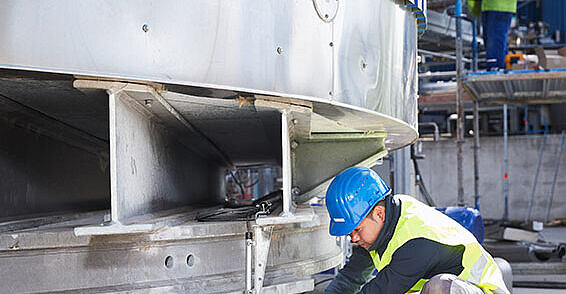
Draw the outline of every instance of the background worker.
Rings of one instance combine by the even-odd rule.
[[[488,69],[505,69],[505,57],[508,53],[507,39],[512,17],[517,9],[517,0],[467,0],[468,6],[471,14],[476,17],[481,16],[484,43],[486,50],[487,65]]]
[[[361,289],[361,293],[403,293],[422,290],[422,294],[433,293],[509,293],[505,286],[499,269],[489,254],[484,250],[471,233],[447,216],[409,196],[403,195],[390,196],[391,190],[373,170],[366,168],[354,167],[345,170],[334,179],[327,190],[326,201],[331,220],[329,230],[331,235],[336,236],[350,235],[352,239],[358,246],[354,246],[350,261],[338,274],[326,289],[324,293],[357,293]],[[374,269],[378,270],[377,276],[369,281]]]

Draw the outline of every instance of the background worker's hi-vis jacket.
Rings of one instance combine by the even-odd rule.
[[[491,256],[484,250],[471,233],[449,217],[409,196],[403,195],[396,195],[387,199],[385,225],[369,252],[362,248],[356,248],[351,259],[325,291],[325,293],[356,293],[362,285],[361,293],[408,293],[420,291],[429,278],[439,273],[451,273],[474,284],[488,294],[508,294],[500,271]],[[374,269],[379,271],[375,278],[365,283]]]

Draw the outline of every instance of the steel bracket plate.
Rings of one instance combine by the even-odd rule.
[[[254,292],[258,294],[262,293],[262,290],[264,281],[265,271],[267,264],[267,259],[271,240],[271,236],[273,231],[273,226],[254,226],[255,247],[254,274]]]

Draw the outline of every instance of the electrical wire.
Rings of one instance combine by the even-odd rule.
[[[232,177],[239,187],[241,191],[241,192],[243,198],[245,194],[245,190],[239,179],[239,177],[236,177],[233,171],[231,169],[230,172],[232,176]],[[236,174],[238,171],[239,170],[236,170]]]
[[[274,211],[282,205],[282,191],[278,190],[256,200],[248,205],[237,207],[220,208],[220,209],[204,215],[197,215],[196,220],[200,222],[215,221],[249,221],[254,220],[257,213],[263,211],[263,207],[262,203],[267,203],[268,209],[265,213],[269,214]]]
[[[419,168],[414,148],[414,144],[411,147],[411,157],[413,164],[415,172],[415,174],[418,178],[417,184],[419,185],[419,189],[423,195],[428,205],[432,206],[436,206],[431,196],[426,188],[424,183],[422,179],[422,175]]]

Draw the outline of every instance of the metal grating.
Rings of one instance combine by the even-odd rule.
[[[465,88],[473,97],[481,102],[488,103],[519,103],[523,104],[556,103],[566,102],[566,69],[552,69],[550,70],[525,70],[517,71],[477,73],[473,72],[466,75]]]

